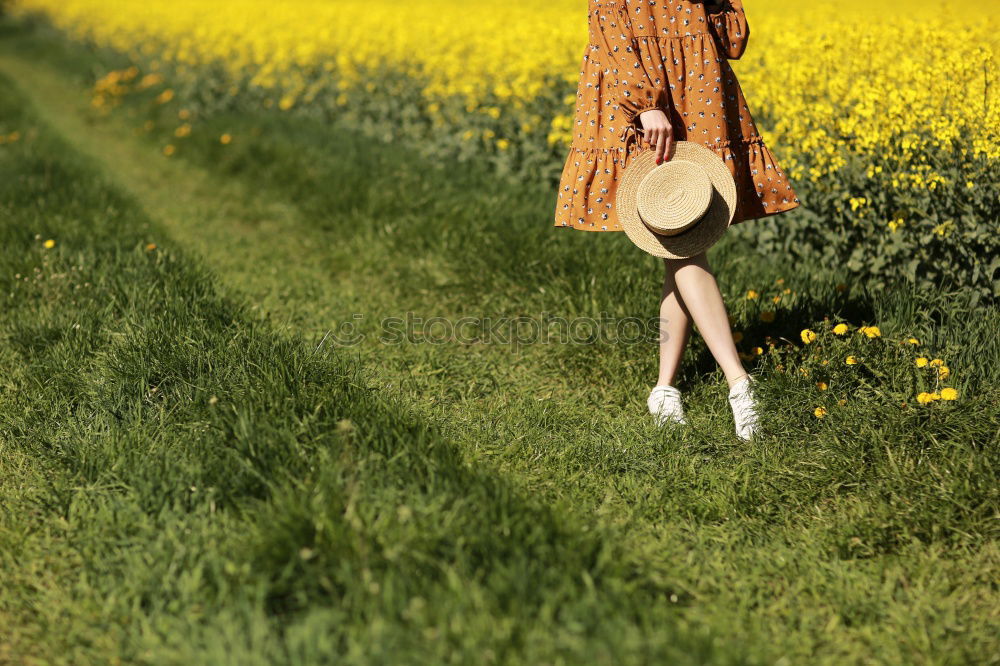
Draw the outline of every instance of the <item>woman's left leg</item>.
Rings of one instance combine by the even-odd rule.
[[[730,388],[747,373],[738,354],[733,338],[724,301],[708,262],[706,254],[702,253],[686,259],[666,259],[668,272],[672,272],[676,286],[684,307],[693,320],[711,352],[724,373]]]

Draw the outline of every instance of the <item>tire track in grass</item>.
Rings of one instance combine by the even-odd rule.
[[[703,630],[680,626],[672,597],[686,594],[626,548],[616,525],[597,526],[566,502],[546,502],[485,467],[466,466],[458,449],[408,405],[367,385],[361,366],[337,354],[322,354],[223,295],[212,274],[164,235],[155,251],[143,248],[159,225],[50,131],[9,82],[0,75],[0,121],[27,126],[24,141],[0,151],[0,252],[2,272],[0,447],[0,554],[4,585],[0,616],[9,621],[2,655],[17,663],[351,663],[639,663],[645,661],[747,663],[745,649]],[[57,238],[54,248],[42,249],[38,232]]]

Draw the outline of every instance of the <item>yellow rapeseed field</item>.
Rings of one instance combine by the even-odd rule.
[[[379,72],[390,68],[427,81],[421,92],[432,102],[459,95],[469,114],[515,114],[528,131],[540,123],[551,123],[550,143],[568,143],[573,98],[564,99],[566,113],[544,118],[535,112],[538,98],[553,94],[555,81],[575,82],[586,37],[586,0],[491,3],[448,0],[374,1],[287,0],[278,4],[267,0],[150,0],[140,3],[109,3],[103,0],[15,0],[16,10],[40,10],[71,34],[131,54],[133,59],[155,69],[169,65],[175,76],[195,75],[208,63],[222,66],[236,94],[246,89],[267,91],[271,104],[287,109],[328,95],[349,106],[352,96],[377,89]],[[930,166],[906,158],[962,140],[973,154],[1000,158],[1000,88],[994,80],[1000,23],[982,2],[843,0],[833,3],[807,3],[800,0],[747,0],[745,4],[751,28],[750,48],[736,67],[753,109],[769,122],[763,124],[774,146],[795,145],[795,152],[783,155],[793,179],[817,179],[843,165],[848,152],[888,151],[912,166],[897,177],[898,186],[932,187],[945,179]]]

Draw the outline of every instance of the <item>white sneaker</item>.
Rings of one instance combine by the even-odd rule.
[[[650,412],[656,419],[657,425],[661,426],[670,422],[675,422],[679,424],[686,424],[681,401],[681,393],[677,388],[671,385],[657,385],[652,390],[647,400],[647,404]]]
[[[754,388],[756,380],[747,375],[736,383],[730,390],[728,398],[733,412],[736,433],[739,438],[747,442],[756,433],[758,422],[758,408],[756,399],[754,395]]]

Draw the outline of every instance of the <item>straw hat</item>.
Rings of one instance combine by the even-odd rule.
[[[737,203],[737,191],[733,175],[721,157],[706,146],[688,141],[676,141],[674,153],[670,160],[656,166],[654,149],[641,150],[631,158],[621,177],[615,196],[615,205],[621,225],[632,242],[643,250],[657,257],[686,258],[706,250],[720,239],[731,224]]]

